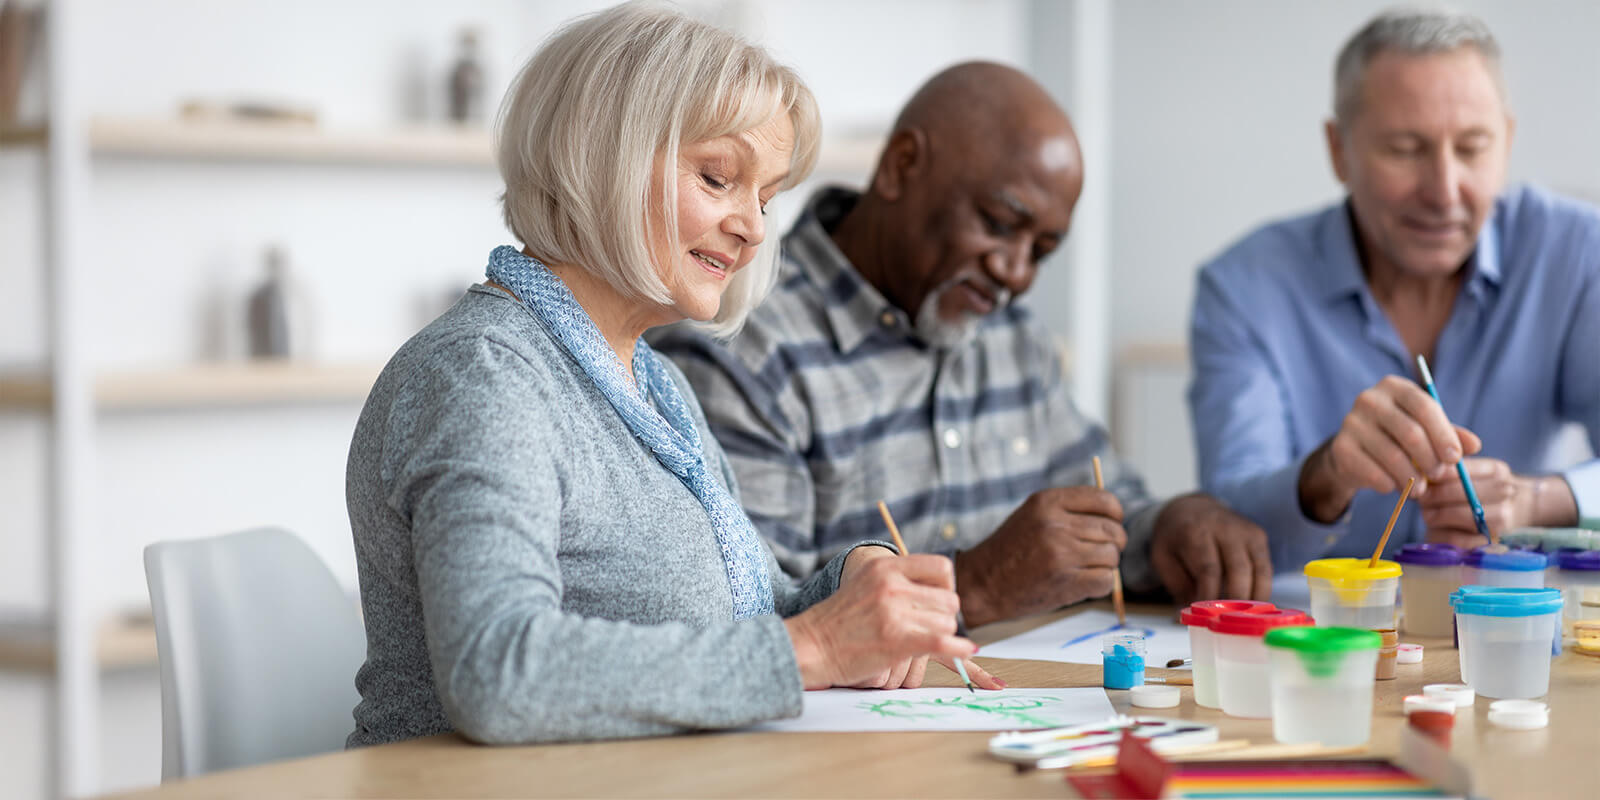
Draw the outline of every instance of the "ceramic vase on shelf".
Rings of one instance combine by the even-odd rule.
[[[309,295],[292,277],[283,248],[274,246],[267,249],[265,260],[265,278],[250,294],[247,309],[248,349],[250,357],[260,359],[307,359],[313,353],[312,310]]]

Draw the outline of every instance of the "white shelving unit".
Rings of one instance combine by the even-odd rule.
[[[86,322],[74,314],[69,291],[86,271],[77,242],[83,241],[95,161],[107,158],[274,164],[370,165],[398,168],[492,169],[492,140],[487,132],[444,127],[346,131],[276,124],[253,124],[132,117],[96,117],[81,112],[69,90],[74,3],[53,3],[46,38],[50,73],[50,124],[0,127],[0,148],[36,151],[45,162],[43,227],[50,353],[45,369],[0,374],[0,413],[42,413],[50,425],[48,492],[52,618],[42,625],[0,626],[0,669],[55,673],[58,723],[54,734],[54,794],[70,797],[98,790],[99,676],[102,670],[155,664],[156,652],[151,625],[108,620],[104,609],[91,607],[84,554],[93,549],[98,525],[87,489],[95,470],[97,428],[107,414],[132,411],[225,409],[253,406],[360,402],[382,365],[273,362],[183,364],[138,371],[97,372]],[[881,142],[873,136],[827,142],[818,173],[866,176],[875,162]]]

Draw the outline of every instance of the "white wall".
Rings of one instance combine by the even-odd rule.
[[[92,261],[77,312],[93,320],[91,354],[96,369],[136,369],[242,357],[244,299],[260,278],[264,248],[281,244],[317,316],[316,357],[330,362],[379,361],[480,274],[487,250],[509,240],[498,218],[496,175],[491,168],[271,165],[97,156],[92,163],[88,222],[79,233]],[[321,0],[79,0],[87,27],[78,47],[81,107],[98,115],[166,116],[187,99],[258,97],[313,105],[326,129],[379,129],[441,114],[444,78],[461,27],[479,27],[492,106],[521,63],[560,20],[610,4],[596,1],[467,0],[459,2]],[[233,410],[118,412],[97,417],[94,569],[94,604],[109,614],[147,606],[140,550],[151,540],[202,536],[262,524],[281,524],[302,534],[353,591],[355,570],[343,500],[344,460],[359,403]],[[880,132],[915,85],[950,62],[981,57],[1015,62],[1023,55],[1024,3],[949,0],[870,3],[691,0],[682,4],[763,39],[807,78],[820,98],[828,131]],[[0,618],[45,610],[48,599],[43,503],[44,425],[37,415],[0,412]],[[6,151],[0,159],[0,369],[45,362],[37,155]],[[159,777],[159,694],[154,669],[110,673],[102,679],[101,789],[152,785]],[[48,790],[49,678],[0,672],[0,715],[25,743],[0,748],[0,797],[34,798]],[[800,192],[775,208],[774,228],[781,232],[798,208]],[[859,183],[864,174],[834,174],[821,177]]]

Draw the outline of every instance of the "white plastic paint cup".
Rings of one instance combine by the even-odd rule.
[[[1290,609],[1280,609],[1272,612],[1256,613],[1224,612],[1214,619],[1211,624],[1215,652],[1217,688],[1221,711],[1231,716],[1250,718],[1269,718],[1272,714],[1268,653],[1262,637],[1269,631],[1280,627],[1309,626],[1312,621],[1302,612]]]
[[[1402,565],[1401,598],[1403,609],[1402,630],[1407,634],[1430,637],[1451,637],[1454,627],[1453,613],[1450,603],[1450,594],[1462,584],[1463,551],[1449,544],[1424,543],[1405,545],[1394,559]]]
[[[1548,690],[1551,655],[1550,643],[1557,629],[1562,603],[1559,590],[1546,589],[1463,586],[1451,595],[1459,633],[1459,663],[1463,681],[1481,695],[1493,698],[1527,699],[1544,695]]]
[[[1342,627],[1284,627],[1267,632],[1264,638],[1271,667],[1270,690],[1274,738],[1281,743],[1319,742],[1330,747],[1364,744],[1370,736],[1373,711],[1374,673],[1382,636],[1376,632]]]
[[[1274,604],[1266,602],[1239,600],[1212,600],[1193,603],[1180,612],[1180,621],[1187,626],[1190,639],[1191,660],[1195,702],[1202,707],[1220,708],[1220,701],[1218,696],[1215,667],[1214,642],[1209,623],[1223,612],[1256,613],[1278,610]]]

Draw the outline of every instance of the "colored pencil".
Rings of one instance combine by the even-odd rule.
[[[894,543],[902,555],[909,555],[909,551],[885,502],[880,500],[877,504],[878,509],[892,537]],[[958,657],[954,661],[957,672],[971,693],[975,693],[974,687],[964,665],[963,660]]]

